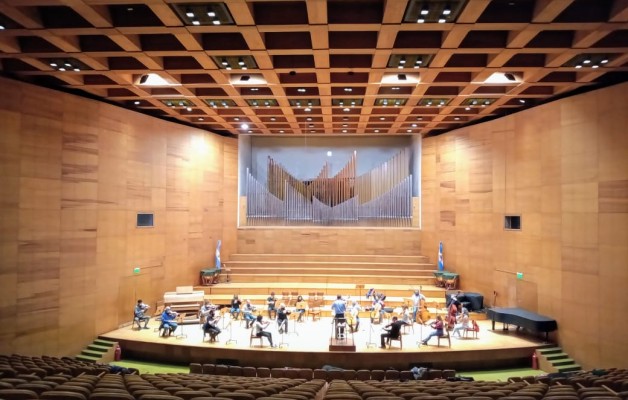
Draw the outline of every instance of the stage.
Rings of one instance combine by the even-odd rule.
[[[451,337],[451,349],[446,339],[442,339],[438,347],[436,338],[432,338],[427,346],[418,346],[419,339],[427,335],[432,329],[428,326],[415,325],[404,329],[403,349],[399,349],[399,342],[394,340],[392,348],[380,349],[380,336],[386,323],[371,326],[368,318],[362,318],[361,329],[352,336],[356,351],[329,351],[333,325],[330,318],[299,323],[290,320],[289,333],[282,335],[278,333],[275,320],[271,322],[268,329],[272,334],[276,348],[271,348],[264,337],[263,342],[264,347],[260,347],[256,339],[250,347],[250,330],[245,329],[244,321],[236,320],[232,322],[227,318],[218,324],[223,329],[216,342],[203,341],[203,332],[198,324],[180,325],[173,337],[160,337],[155,329],[159,323],[151,320],[149,324],[150,329],[135,330],[128,326],[100,335],[101,338],[120,342],[123,358],[183,364],[194,363],[221,363],[248,366],[319,368],[326,364],[348,369],[385,369],[390,367],[407,370],[411,363],[437,368],[471,369],[514,367],[528,365],[535,349],[544,345],[541,339],[512,331],[490,330],[492,321],[478,321],[480,331],[475,339],[470,331],[467,338]]]

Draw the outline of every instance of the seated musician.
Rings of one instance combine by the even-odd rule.
[[[439,314],[436,319],[436,321],[429,325],[433,328],[433,330],[422,342],[423,345],[427,345],[427,343],[431,338],[435,336],[438,337],[443,335],[444,324],[441,316]]]
[[[243,316],[246,322],[246,329],[249,329],[255,321],[255,317],[253,314],[256,308],[252,306],[250,300],[246,298],[245,304],[243,308]]]
[[[233,298],[231,301],[231,305],[230,312],[232,319],[237,320],[240,313],[240,309],[241,303],[242,303],[237,294],[234,294]]]
[[[217,324],[220,319],[220,315],[217,316],[215,313],[215,309],[211,309],[206,317],[206,321],[203,325],[203,329],[204,335],[207,334],[210,336],[210,341],[215,342],[216,338],[221,332],[221,331]]]
[[[270,344],[274,349],[275,345],[273,344],[272,333],[264,330],[270,323],[269,321],[262,322],[262,315],[258,315],[255,322],[253,324],[253,328],[252,335],[257,337],[261,337],[263,336],[267,338]]]
[[[381,348],[386,348],[385,341],[391,339],[398,339],[401,333],[401,326],[408,324],[401,320],[400,321],[395,315],[392,319],[392,322],[385,327],[386,332],[381,334]]]
[[[302,322],[302,318],[305,313],[307,309],[307,303],[306,303],[301,295],[299,295],[297,299],[296,306],[296,311],[298,314],[297,322]]]
[[[351,329],[354,333],[358,331],[360,322],[359,313],[361,309],[360,305],[359,304],[355,299],[352,303],[351,310],[350,308],[349,314],[350,318],[348,318],[348,322]]]
[[[411,324],[411,314],[408,305],[403,305],[402,309],[400,314],[401,320],[407,324]]]
[[[167,330],[168,335],[172,335],[178,327],[176,320],[178,313],[172,310],[170,306],[167,306],[164,310],[161,316],[161,321],[160,332],[163,328],[165,336],[166,330]]]
[[[418,313],[421,306],[421,301],[426,301],[426,297],[421,293],[420,289],[415,291],[411,298],[413,309],[413,321],[417,321],[417,313]],[[421,324],[423,324],[423,321],[421,321]]]
[[[279,334],[286,333],[288,333],[288,316],[289,316],[291,312],[286,309],[286,305],[282,302],[277,310],[277,318],[278,330]]]
[[[210,313],[216,309],[215,305],[211,304],[210,300],[205,300],[204,304],[201,307],[199,311],[199,315],[200,323],[203,324],[207,322],[207,318]]]
[[[385,304],[384,301],[385,297],[382,293],[378,295],[375,295],[373,305],[373,311],[371,314],[371,323],[380,324],[382,323],[384,314],[384,308]],[[375,318],[378,318],[376,323]]]
[[[276,309],[275,307],[277,299],[276,300],[275,293],[271,292],[269,297],[267,299],[268,318],[270,319],[274,319],[273,315],[273,313],[276,318]]]
[[[461,337],[461,333],[459,332],[463,331],[469,327],[469,314],[467,309],[463,307],[463,312],[459,315],[457,319],[458,323],[456,323],[452,332],[452,336],[456,336],[456,333],[458,333],[458,337]]]
[[[141,325],[141,322],[144,322],[144,326],[141,328],[145,329],[149,329],[147,326],[148,322],[150,319],[150,317],[145,315],[145,311],[149,308],[149,306],[143,303],[142,299],[138,299],[136,307],[135,305],[134,314],[134,318],[137,322],[138,320],[138,325]]]

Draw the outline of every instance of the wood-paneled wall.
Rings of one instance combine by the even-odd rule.
[[[6,79],[0,79],[0,285],[0,353],[74,355],[97,335],[130,321],[135,300],[139,297],[152,304],[178,285],[197,284],[199,268],[213,264],[216,240],[223,238],[223,254],[228,255],[235,246],[237,182],[237,141],[192,128],[164,121],[99,102]],[[155,212],[155,227],[136,228],[137,211]],[[140,267],[140,274],[133,274],[133,267]]]
[[[445,268],[460,273],[463,290],[482,292],[489,305],[496,290],[498,306],[518,306],[557,318],[559,326],[558,340],[571,356],[585,367],[627,367],[628,341],[628,320],[623,316],[628,285],[628,133],[628,84],[623,84],[567,98],[509,116],[424,140],[422,154],[423,222],[422,253],[436,258],[438,242],[444,241]],[[522,231],[504,231],[504,214],[522,215]],[[523,279],[517,280],[515,272],[523,272]]]
[[[363,254],[404,255],[420,255],[421,239],[421,230],[409,228],[370,228],[312,227],[280,227],[270,228],[260,227],[258,228],[243,228],[238,231],[238,237],[237,252],[244,254],[262,254],[266,253],[283,254]]]

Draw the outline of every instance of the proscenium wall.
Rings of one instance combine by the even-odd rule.
[[[435,256],[439,240],[443,241],[445,268],[460,273],[463,290],[484,293],[486,303],[493,304],[493,291],[497,292],[496,305],[501,306],[518,306],[556,318],[559,327],[557,339],[570,356],[586,368],[601,367],[628,367],[628,319],[623,318],[628,281],[628,125],[628,83],[563,99],[509,116],[424,140],[422,163],[423,224],[422,251],[425,255]],[[503,230],[504,214],[522,215],[522,228],[519,232]],[[523,280],[516,279],[516,272],[523,272]]]
[[[103,103],[6,79],[0,79],[0,344],[0,353],[75,355],[97,335],[130,321],[135,300],[140,297],[152,305],[175,286],[197,284],[199,269],[213,264],[216,240],[223,238],[223,256],[227,257],[235,246],[237,190],[237,141],[161,120]],[[135,228],[137,211],[155,212],[154,228]],[[133,274],[133,267],[140,267],[140,274]]]

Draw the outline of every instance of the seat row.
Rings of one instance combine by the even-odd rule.
[[[62,382],[44,378],[38,381],[24,382],[16,378],[0,378],[0,399],[10,400],[25,399],[110,400],[114,399],[127,400],[180,400],[195,399],[199,400],[216,399],[248,400],[257,399],[295,398],[299,400],[314,399],[325,386],[325,381],[307,381],[302,379],[272,378],[220,377],[188,374],[134,375],[102,374],[102,376],[86,375],[70,378]]]
[[[409,370],[404,371],[376,369],[371,370],[365,369],[357,370],[349,369],[348,370],[338,369],[284,368],[275,368],[244,366],[235,366],[210,364],[190,363],[190,373],[226,376],[263,377],[302,379],[308,380],[317,379],[323,380],[329,382],[333,380],[359,380],[363,381],[372,380],[380,381],[387,380],[415,380],[417,378],[413,372]],[[449,369],[444,370],[436,369],[428,369],[422,374],[420,379],[443,379],[455,377],[457,371]]]
[[[99,364],[81,361],[67,357],[59,358],[46,356],[36,357],[13,354],[15,355],[0,355],[0,375],[6,377],[15,377],[21,374],[31,375],[35,375],[41,378],[52,375],[61,374],[72,376],[77,376],[81,374],[90,374],[95,375],[111,371],[111,366],[104,364]]]

